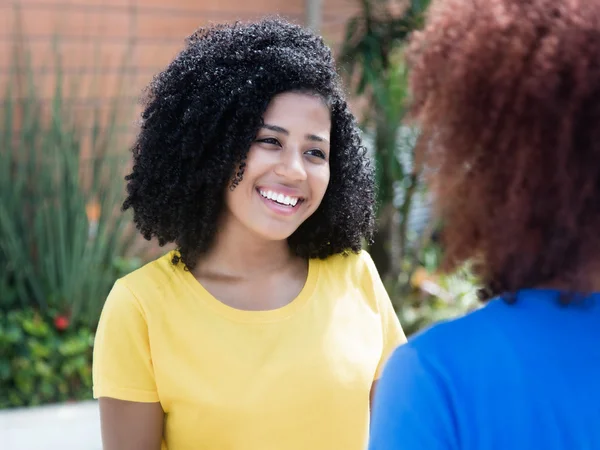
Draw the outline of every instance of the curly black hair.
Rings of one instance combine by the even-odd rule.
[[[364,239],[371,241],[373,232],[375,193],[373,169],[365,148],[361,144],[359,130],[347,104],[331,51],[320,37],[306,29],[277,17],[270,17],[254,23],[221,24],[199,29],[187,39],[187,45],[164,71],[155,76],[142,99],[143,108],[141,129],[132,149],[134,166],[127,177],[127,195],[122,210],[132,209],[136,227],[147,240],[157,237],[160,246],[174,242],[178,248],[175,264],[181,259],[188,270],[193,269],[198,259],[210,246],[217,230],[218,220],[224,208],[224,195],[228,185],[233,189],[242,178],[246,155],[263,121],[262,117],[271,99],[277,94],[290,91],[314,93],[329,105],[331,116],[330,183],[320,207],[288,240],[291,249],[296,255],[307,258],[325,258],[333,254],[360,251]]]

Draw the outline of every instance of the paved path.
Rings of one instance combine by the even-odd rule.
[[[97,402],[90,401],[79,403],[10,410],[0,410],[0,447],[4,450],[102,450],[100,434],[99,414]]]

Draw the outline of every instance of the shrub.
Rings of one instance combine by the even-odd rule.
[[[54,313],[43,315],[31,308],[0,312],[0,408],[37,405],[52,402],[91,398],[91,362],[93,339],[94,335],[88,326],[80,322],[74,322],[65,316]]]

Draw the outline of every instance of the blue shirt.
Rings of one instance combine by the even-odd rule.
[[[600,449],[600,293],[565,307],[559,303],[559,292],[550,290],[526,290],[519,293],[513,305],[497,298],[479,310],[458,319],[438,324],[417,335],[395,351],[386,366],[376,391],[369,450],[435,450],[442,449],[481,450],[485,449],[512,450],[575,450]]]

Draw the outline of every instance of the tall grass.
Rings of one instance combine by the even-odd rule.
[[[0,308],[5,311],[22,307],[33,307],[49,314],[65,314],[95,325],[105,297],[118,274],[114,261],[126,253],[133,240],[129,217],[119,211],[123,195],[123,178],[128,152],[122,145],[123,113],[131,106],[115,100],[110,106],[79,108],[65,92],[67,82],[60,60],[60,52],[56,51],[53,93],[50,98],[42,96],[35,70],[23,47],[19,46],[14,55],[14,67],[5,89],[0,114]]]

